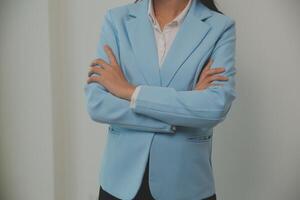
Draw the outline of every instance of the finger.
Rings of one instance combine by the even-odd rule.
[[[101,76],[103,74],[100,72],[95,72],[89,71],[88,73],[88,77],[90,77],[95,74],[97,76]]]
[[[211,76],[207,78],[209,82],[213,81],[217,81],[215,80],[220,81],[227,81],[228,79],[229,78],[225,76],[215,75],[213,76]]]
[[[219,67],[221,68],[212,68],[207,71],[207,74],[210,75],[211,75],[224,72],[225,70],[225,68],[223,67]]]
[[[92,62],[90,66],[90,67],[97,66],[103,66],[105,68],[109,66],[109,64],[104,60],[100,58],[98,58],[93,61]]]
[[[103,66],[97,67],[99,66],[94,66],[89,68],[89,72],[101,73],[104,69],[105,70]]]
[[[205,66],[204,67],[202,71],[199,75],[199,77],[198,81],[200,81],[201,77],[202,79],[207,76],[207,73],[210,68],[210,67],[212,64],[212,59],[209,59]]]
[[[104,73],[105,70],[103,66],[98,67],[96,66],[92,66],[94,67],[90,67],[88,74],[88,76],[90,76],[95,73],[99,75],[102,75],[100,74]]]
[[[210,58],[209,60],[204,68],[203,72],[204,71],[205,71],[209,70],[213,62],[212,58],[211,60]]]
[[[104,45],[104,50],[108,57],[110,64],[114,66],[118,64],[115,56],[113,52],[113,51],[109,45]]]
[[[90,65],[90,67],[95,66],[100,66],[100,63],[99,63],[101,59],[100,58],[96,58],[98,59],[93,60]]]
[[[213,59],[209,59],[209,60],[202,71],[199,76],[198,82],[199,82],[204,79],[208,76],[208,72],[211,66],[213,61],[211,60]]]
[[[91,72],[90,71],[88,72],[88,77],[91,77],[93,74],[96,74],[94,72]],[[97,73],[96,73],[97,74]]]
[[[207,85],[208,87],[213,86],[224,86],[224,84],[215,83],[211,83]]]
[[[96,66],[100,66],[100,64],[96,63],[92,63],[91,62],[90,67]]]
[[[210,58],[207,64],[209,66],[211,66],[213,64],[213,60]]]
[[[212,66],[212,61],[211,59],[203,71],[200,75],[200,79],[198,80],[204,79],[209,76],[215,74],[220,73],[225,71],[225,68],[210,68],[211,64]]]
[[[207,84],[200,86],[196,86],[195,89],[198,90],[202,90],[206,89],[211,86],[222,86],[225,84],[211,83],[207,83]]]
[[[92,76],[87,79],[87,83],[98,82],[100,81],[99,77],[95,76]]]

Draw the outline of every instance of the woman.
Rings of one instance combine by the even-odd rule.
[[[109,124],[107,140],[101,164],[99,199],[128,199],[189,200],[216,199],[216,194],[211,159],[213,128],[224,120],[236,96],[235,89],[235,25],[234,20],[220,13],[212,0],[141,0],[134,3],[110,9],[106,14],[101,31],[97,54],[98,58],[91,63],[85,90],[89,115],[94,121]]]

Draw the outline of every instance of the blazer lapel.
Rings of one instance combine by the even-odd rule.
[[[135,66],[130,67],[136,67],[138,71],[142,74],[147,84],[156,86],[160,86],[161,82],[159,70],[158,56],[157,53],[155,36],[153,30],[152,25],[148,17],[148,0],[144,0],[134,4],[129,7],[129,17],[126,22],[126,25],[129,39],[135,56],[136,62]]]
[[[193,51],[201,42],[209,31],[211,27],[206,23],[202,21],[212,15],[211,14],[210,10],[196,0],[193,0],[191,7],[182,23],[180,28],[166,57],[161,67],[160,72],[162,82],[161,86],[167,87],[178,69],[181,67],[184,62]]]

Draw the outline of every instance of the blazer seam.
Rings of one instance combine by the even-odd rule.
[[[185,107],[189,108],[188,109],[193,111],[194,112],[199,112],[197,113],[206,112],[222,112],[223,110],[224,109],[216,110],[218,109],[214,110],[203,110],[205,109],[199,110],[195,109],[194,107],[185,105]],[[148,107],[150,108],[154,106],[156,107],[157,106],[153,105],[153,103],[149,101],[140,99],[137,98],[136,101],[137,104],[139,102],[137,101],[143,102],[147,104],[151,104],[151,107],[143,105],[140,104],[140,106],[144,107]],[[157,104],[163,107],[166,106],[170,107],[169,103],[168,105],[155,102],[157,103],[154,104]],[[186,110],[181,107],[173,106],[172,107],[172,108],[184,110]],[[183,114],[185,113],[181,113],[179,114]]]
[[[173,112],[173,113],[161,110],[160,110],[146,106],[142,105],[138,105],[140,106],[137,106],[133,109],[138,110],[139,110],[138,107],[142,108],[140,109],[144,108],[149,110],[153,110],[157,112],[164,113],[166,113],[173,116],[178,116],[175,114],[183,115],[185,116],[183,117],[194,119],[204,120],[215,121],[219,121],[221,118],[221,120],[225,118],[224,116],[223,116],[219,118],[211,119],[207,118],[203,118],[195,117],[187,115],[184,115],[186,113],[182,113],[178,112],[178,113]]]

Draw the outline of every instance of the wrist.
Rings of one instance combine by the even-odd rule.
[[[134,85],[129,84],[127,88],[126,87],[125,97],[123,97],[129,101],[131,101],[131,98],[136,88],[136,86]]]

